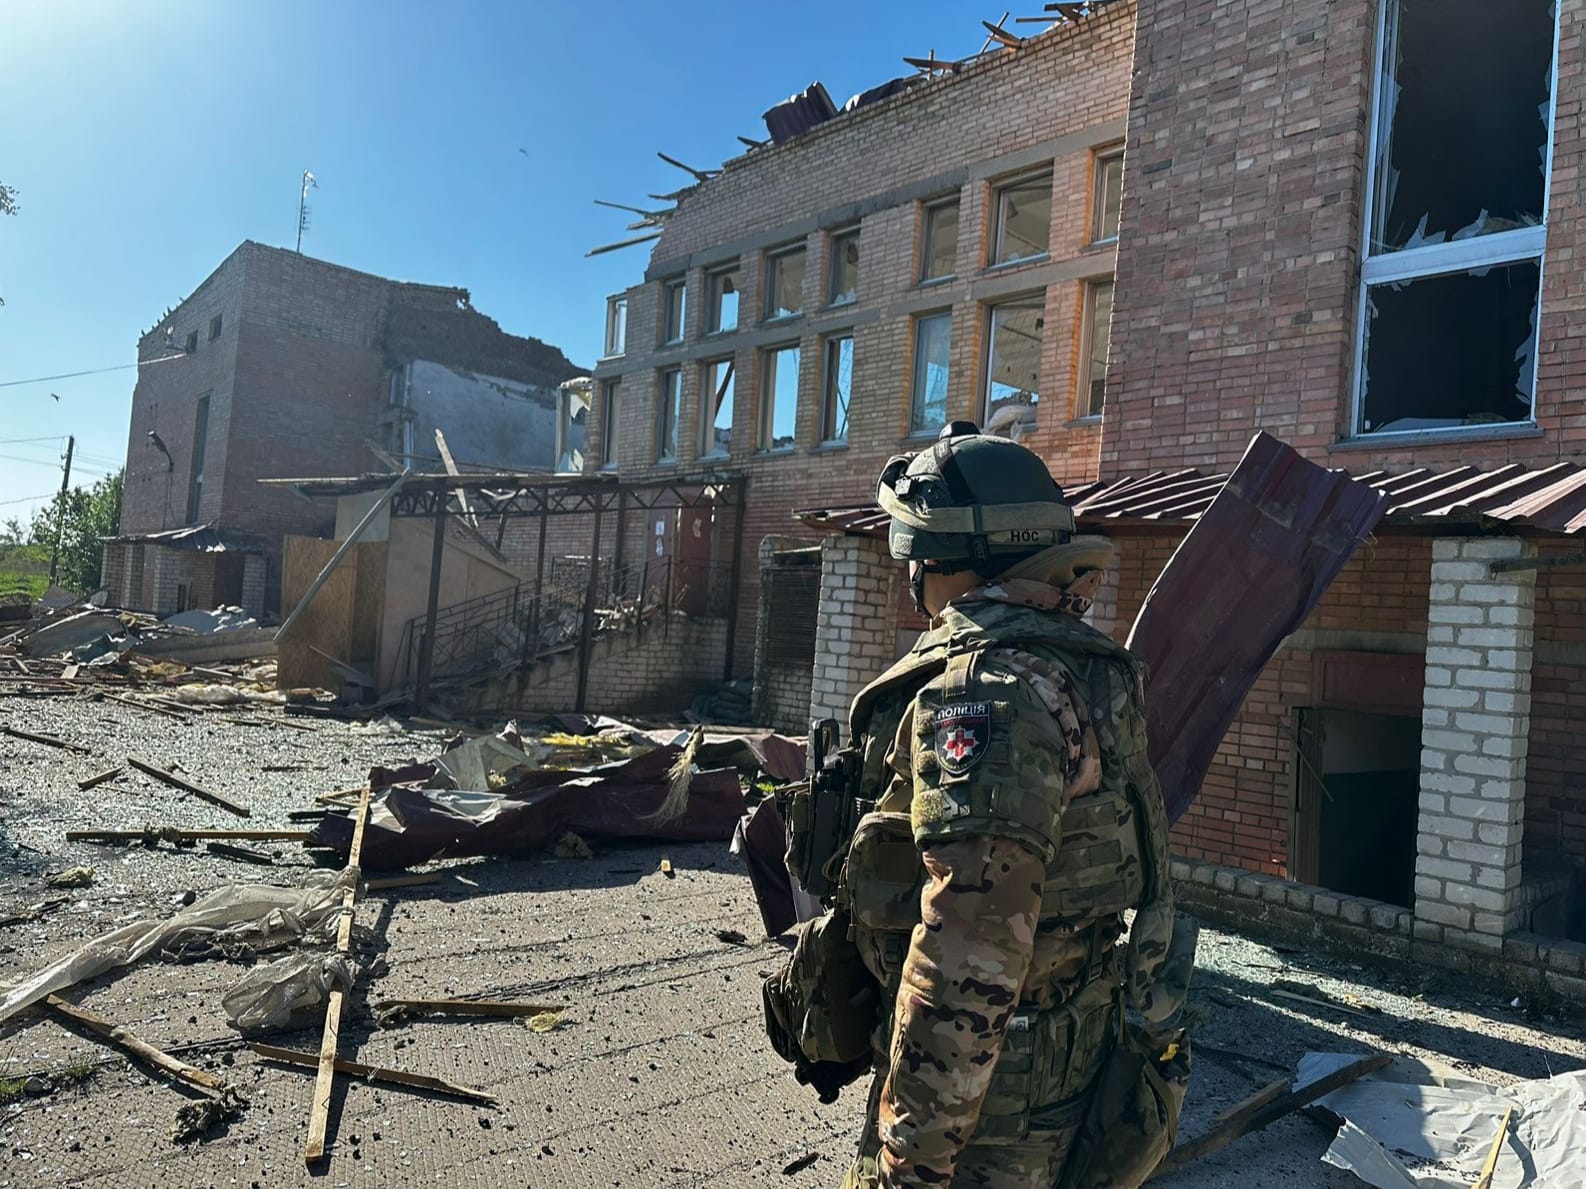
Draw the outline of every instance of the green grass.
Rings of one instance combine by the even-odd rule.
[[[42,595],[48,586],[49,548],[43,545],[0,545],[0,596],[21,593],[35,599]]]

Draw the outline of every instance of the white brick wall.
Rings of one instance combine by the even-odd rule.
[[[896,607],[903,564],[889,557],[885,543],[862,537],[835,536],[826,538],[822,546],[822,571],[816,658],[810,700],[811,718],[835,718],[846,727],[850,701],[867,683],[886,669],[894,659]]]
[[[1415,888],[1416,935],[1489,950],[1501,950],[1503,936],[1520,925],[1519,898],[1527,741],[1529,737],[1535,582],[1535,569],[1492,574],[1490,562],[1534,556],[1534,546],[1517,538],[1469,540],[1439,538],[1433,545],[1423,719],[1421,788]]]

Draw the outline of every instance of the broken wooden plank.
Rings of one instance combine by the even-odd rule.
[[[497,1098],[490,1093],[458,1085],[440,1078],[370,1065],[338,1058],[333,1062],[336,1072],[357,1076],[372,1082],[380,1082],[427,1090],[487,1104],[494,1104]],[[311,1069],[320,1063],[316,1054],[260,1043],[251,1043],[250,1048],[260,1056],[291,1065]]]
[[[224,1078],[191,1065],[166,1053],[120,1026],[56,995],[50,995],[45,1002],[56,1014],[78,1024],[132,1056],[186,1084],[210,1091],[223,1091],[228,1085]]]
[[[311,1109],[308,1137],[304,1151],[305,1162],[312,1163],[324,1157],[335,1070],[338,1065],[339,1030],[345,993],[338,985],[329,992]],[[337,936],[336,952],[343,955],[349,951],[357,890],[355,883],[344,894]],[[370,791],[365,785],[356,812],[353,836],[349,850],[348,866],[358,867],[368,814]]]
[[[95,842],[110,843],[167,840],[185,842],[195,842],[213,839],[234,840],[303,842],[309,838],[311,832],[302,830],[243,829],[235,830],[213,829],[180,829],[172,827],[149,827],[142,829],[69,830],[64,834],[67,841]]]
[[[284,718],[263,719],[221,715],[217,720],[238,725],[254,727],[273,727],[278,726],[311,733],[317,732],[317,728],[291,721]]]
[[[85,791],[119,776],[125,769],[125,765],[118,765],[77,782],[77,786],[80,791]]]
[[[369,892],[388,890],[441,883],[442,875],[438,872],[421,874],[374,879],[365,882],[365,890]]]
[[[437,448],[447,473],[453,477],[460,477],[460,471],[452,456],[442,430],[438,426],[434,432]],[[477,530],[478,526],[477,521],[469,505],[465,488],[460,486],[453,489],[458,501],[464,519]]]
[[[1327,1000],[1307,995],[1276,988],[1269,988],[1269,994],[1275,997],[1366,1018],[1372,1013],[1355,1008],[1336,1001]]]
[[[179,713],[169,708],[108,691],[96,691],[96,695],[131,707],[160,715],[178,721],[190,721],[192,713],[183,708],[184,712]]]
[[[1297,1111],[1332,1092],[1388,1065],[1391,1059],[1388,1054],[1378,1054],[1359,1060],[1301,1088],[1278,1096],[1264,1107],[1216,1126],[1201,1137],[1176,1147],[1167,1155],[1148,1179],[1153,1179],[1211,1152],[1218,1150],[1244,1135],[1260,1130],[1277,1120]]]
[[[399,1012],[506,1018],[535,1015],[566,1010],[564,1006],[503,1001],[453,999],[394,999],[370,1005],[375,1012]]]
[[[267,853],[219,841],[210,841],[206,843],[206,852],[219,856],[260,865],[274,865],[274,858]]]
[[[93,754],[89,748],[51,735],[41,734],[28,731],[5,724],[0,724],[0,733],[21,739],[86,755]]]
[[[1273,1101],[1288,1091],[1292,1084],[1292,1077],[1285,1076],[1265,1086],[1216,1116],[1213,1120],[1213,1126],[1219,1126],[1246,1115],[1252,1114]]]
[[[1511,1104],[1506,1110],[1483,1165],[1479,1178],[1471,1189],[1490,1189],[1503,1143],[1507,1135],[1514,1112],[1514,1108]]]
[[[251,811],[248,807],[237,804],[220,795],[189,782],[180,777],[145,760],[136,757],[128,756],[128,763],[139,770],[171,786],[196,796],[241,817],[251,817]]]
[[[354,797],[358,797],[367,790],[367,785],[358,787],[334,790],[328,793],[317,794],[315,800],[317,804],[324,804],[343,803]],[[342,804],[344,808],[349,806]]]

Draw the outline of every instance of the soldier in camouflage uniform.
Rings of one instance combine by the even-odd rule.
[[[1040,459],[1022,446],[954,422],[930,451],[892,461],[881,480],[879,499],[893,517],[889,541],[893,556],[908,560],[915,601],[932,621],[912,651],[856,698],[851,715],[860,818],[849,844],[835,857],[834,905],[878,990],[872,1040],[875,1075],[861,1148],[843,1189],[942,1187],[1017,1189],[1138,1184],[1171,1143],[1178,1102],[1158,1112],[1141,1079],[1113,1077],[1125,1006],[1149,1022],[1166,1021],[1180,1007],[1193,957],[1193,931],[1176,925],[1167,867],[1165,811],[1146,754],[1142,672],[1128,652],[1080,620],[1115,553],[1104,538],[1075,538],[1072,512]],[[1187,1043],[1154,1048],[1146,1073],[1187,1076]],[[1149,1159],[1112,1153],[1123,1134],[1172,1117],[1133,1146],[1152,1145]],[[1096,1120],[1098,1085],[1111,1080],[1107,1107],[1121,1118]],[[1127,945],[1121,941],[1124,911],[1136,910]],[[1088,1155],[1071,1161],[1077,1139]]]

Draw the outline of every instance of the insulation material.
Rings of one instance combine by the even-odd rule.
[[[306,1022],[309,1016],[321,1016],[332,987],[351,989],[357,970],[347,955],[334,951],[317,951],[296,954],[251,968],[221,999],[228,1023],[244,1032],[261,1032],[281,1029]]]

